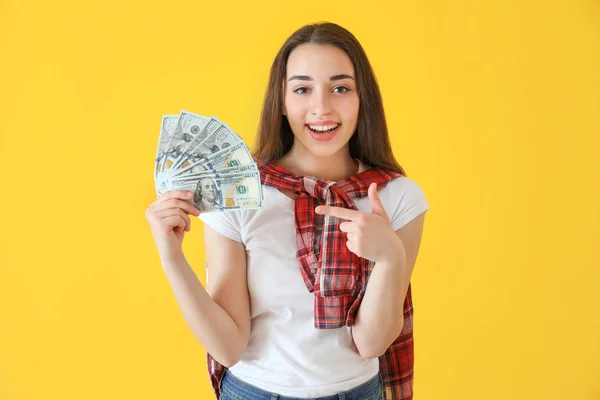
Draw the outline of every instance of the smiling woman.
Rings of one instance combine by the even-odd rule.
[[[332,45],[322,45],[309,43],[298,46],[289,56],[287,68],[287,74],[292,76],[283,80],[285,100],[282,110],[293,132],[298,132],[295,143],[291,150],[280,163],[282,164],[291,159],[302,159],[307,163],[311,157],[330,158],[332,163],[337,161],[331,156],[347,145],[356,128],[359,106],[359,100],[354,77],[355,72],[352,62],[344,51]]]
[[[288,38],[277,55],[273,64],[262,114],[254,154],[256,159],[266,163],[275,162],[297,175],[311,174],[328,180],[339,180],[330,172],[339,170],[342,178],[356,173],[355,159],[360,159],[369,167],[386,167],[405,175],[403,168],[398,164],[392,153],[379,86],[365,52],[360,44],[351,33],[335,24],[323,23],[301,28]],[[303,163],[299,165],[293,161],[301,159]],[[333,130],[325,132],[323,126]]]
[[[181,277],[191,272],[178,246],[165,263],[189,325],[206,349],[210,379],[217,399],[337,399],[342,394],[346,400],[412,399],[414,360],[411,279],[421,238],[425,211],[430,208],[420,187],[407,176],[392,154],[380,90],[364,50],[351,32],[331,22],[302,26],[287,39],[273,61],[253,155],[260,171],[264,199],[261,209],[198,214],[204,223],[207,264],[206,292],[196,280],[182,282]],[[204,207],[214,197],[212,182],[206,181],[198,189],[197,197]]]

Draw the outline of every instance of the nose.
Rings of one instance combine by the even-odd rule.
[[[315,90],[311,98],[310,110],[312,115],[326,115],[332,113],[331,107],[331,103],[328,92],[323,90]]]

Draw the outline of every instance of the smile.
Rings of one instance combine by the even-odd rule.
[[[334,124],[330,125],[307,125],[311,131],[315,132],[320,133],[327,133],[335,130],[339,125],[340,124]]]
[[[328,141],[332,139],[336,136],[340,129],[341,124],[325,125],[316,126],[307,124],[306,129],[310,136],[315,140],[320,142],[324,142]]]

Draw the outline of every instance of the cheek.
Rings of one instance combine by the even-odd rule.
[[[341,113],[343,113],[343,117],[348,120],[358,120],[359,105],[359,101],[358,97],[355,98],[351,98],[342,103],[339,108]]]
[[[288,119],[292,122],[298,122],[298,119],[303,125],[304,118],[306,114],[307,108],[306,102],[301,98],[296,98],[294,99],[287,99],[285,103]]]

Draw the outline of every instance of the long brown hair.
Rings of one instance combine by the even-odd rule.
[[[271,68],[269,82],[266,92],[258,130],[252,154],[258,163],[267,163],[277,160],[290,150],[293,144],[294,136],[286,116],[282,114],[284,99],[282,83],[286,76],[289,55],[299,45],[312,43],[333,45],[346,52],[353,64],[356,75],[355,79],[360,103],[357,127],[349,142],[350,157],[358,159],[368,167],[386,167],[407,176],[405,171],[395,159],[391,147],[380,90],[374,72],[362,47],[354,35],[344,28],[334,23],[324,22],[303,26],[292,34],[285,42],[276,56]]]

